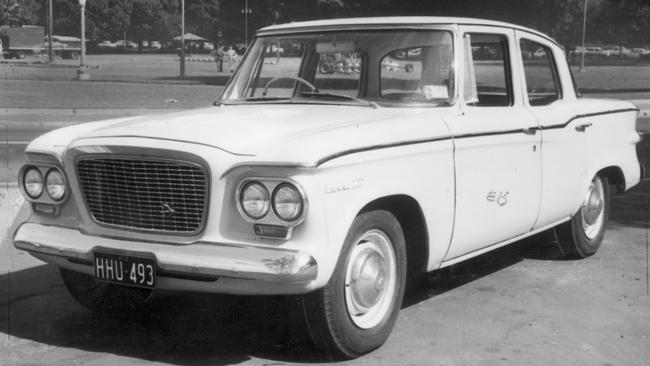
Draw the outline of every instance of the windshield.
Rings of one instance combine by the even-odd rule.
[[[259,37],[255,40],[237,72],[223,94],[221,102],[226,104],[247,103],[317,103],[358,104],[390,106],[413,105],[437,106],[450,104],[454,95],[453,52],[451,32],[439,30],[372,30],[374,31],[330,32]]]

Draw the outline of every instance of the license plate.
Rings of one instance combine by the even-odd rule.
[[[100,252],[95,252],[93,263],[94,273],[97,280],[137,287],[150,288],[155,288],[156,284],[156,266],[155,259],[146,257],[134,256],[117,254]]]

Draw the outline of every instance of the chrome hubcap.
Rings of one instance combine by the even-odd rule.
[[[602,229],[604,218],[604,202],[605,198],[604,193],[604,188],[600,179],[594,179],[591,184],[582,205],[581,213],[583,230],[586,236],[590,239],[595,238]]]
[[[381,322],[389,312],[396,285],[396,260],[390,240],[382,231],[372,230],[363,234],[357,241],[349,257],[346,269],[345,286],[346,305],[348,313],[355,325],[364,329],[372,328]]]

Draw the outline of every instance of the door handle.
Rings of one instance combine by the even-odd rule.
[[[592,126],[592,123],[586,123],[579,125],[575,127],[575,130],[579,132],[585,132],[585,131],[587,128]]]
[[[530,127],[522,130],[523,133],[527,135],[535,135],[537,133],[538,127]]]

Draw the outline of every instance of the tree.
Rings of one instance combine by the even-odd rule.
[[[650,30],[650,1],[646,0],[602,0],[601,6],[596,10],[593,25],[590,31],[598,37],[602,41],[619,45],[642,45],[648,41],[645,38]]]
[[[130,23],[130,16],[133,0],[92,0],[86,2],[86,33],[87,39],[117,39],[122,38],[123,33],[127,28]],[[54,34],[79,37],[80,33],[80,8],[78,0],[53,0]]]
[[[39,20],[39,16],[38,16],[41,5],[35,0],[0,0],[0,25],[20,26],[25,25],[36,25]]]
[[[91,25],[92,30],[89,37],[100,40],[113,40],[122,39],[125,31],[130,24],[130,15],[133,5],[133,0],[91,0],[86,2],[86,13],[88,21]]]
[[[130,15],[130,24],[127,29],[130,39],[134,40],[139,45],[140,49],[144,40],[150,40],[159,38],[155,31],[160,28],[157,24],[163,17],[163,8],[161,2],[158,0],[135,0]]]
[[[209,0],[193,0],[190,2],[186,2],[186,32],[191,32],[208,39],[215,40],[219,29],[220,21],[220,5],[219,1]]]

